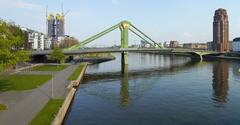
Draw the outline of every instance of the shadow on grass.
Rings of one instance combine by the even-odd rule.
[[[0,92],[6,92],[4,91],[14,90],[14,88],[13,84],[12,84],[6,79],[0,79]]]

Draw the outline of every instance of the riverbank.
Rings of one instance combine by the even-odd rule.
[[[81,81],[83,78],[85,71],[87,67],[88,63],[83,63],[79,65],[75,70],[69,77],[69,78],[67,79],[72,80],[70,84],[70,88],[71,88],[63,103],[63,104],[59,110],[55,118],[52,123],[52,125],[61,125],[63,122],[74,98],[76,91],[79,86]]]
[[[116,58],[115,56],[110,53],[91,53],[89,54],[83,54],[76,57],[75,56],[74,62],[77,63],[82,62],[86,62],[94,64],[100,63],[108,61],[115,60]]]
[[[232,56],[226,55],[222,55],[220,56],[208,56],[205,58],[210,59],[221,59],[234,60],[240,60],[240,57],[238,56]]]

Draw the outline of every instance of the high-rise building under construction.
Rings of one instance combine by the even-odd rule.
[[[50,37],[55,37],[55,18],[53,14],[50,14],[47,19],[47,36]]]
[[[47,29],[48,29],[47,32],[48,30],[47,36],[52,39],[53,43],[54,42],[60,41],[59,40],[58,41],[59,37],[64,37],[65,33],[64,35],[64,15],[56,14],[56,16],[55,16],[52,14],[50,14],[47,19],[47,23],[48,21],[47,26],[48,26]]]
[[[64,15],[56,14],[56,34],[57,38],[59,36],[64,36]]]

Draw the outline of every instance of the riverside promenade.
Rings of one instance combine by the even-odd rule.
[[[69,90],[68,88],[67,88],[70,82],[67,80],[68,78],[71,74],[79,65],[80,64],[74,64],[76,65],[71,65],[65,69],[59,72],[53,72],[49,71],[43,72],[37,72],[35,71],[31,73],[36,74],[53,74],[53,78],[43,85],[35,89],[24,91],[15,91],[1,92],[0,95],[0,102],[6,104],[8,107],[8,109],[0,112],[0,117],[1,125],[26,125],[30,123],[31,121],[45,105],[51,98],[56,99],[64,99],[67,94]],[[32,72],[19,72],[19,74],[21,74],[30,73]]]

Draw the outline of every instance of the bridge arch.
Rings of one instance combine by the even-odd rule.
[[[87,39],[82,41],[82,42],[78,44],[73,46],[66,49],[64,50],[78,50],[85,45],[107,34],[117,29],[120,29],[121,33],[121,48],[123,49],[127,49],[129,45],[128,43],[129,37],[129,31],[136,35],[143,40],[153,46],[155,46],[161,48],[165,48],[161,45],[160,45],[144,33],[132,24],[131,22],[127,21],[121,21],[121,22],[93,36]],[[122,68],[122,73],[127,72],[128,68],[128,52],[123,51],[122,54],[122,62],[121,60]]]
[[[113,31],[117,29],[120,29],[121,33],[121,48],[128,48],[128,39],[129,31],[131,32],[140,38],[147,43],[148,43],[153,46],[160,48],[164,48],[164,47],[155,41],[139,29],[130,22],[125,20],[126,21],[121,21],[121,22],[115,25],[114,25],[107,29],[90,37],[85,40],[84,40],[78,44],[77,44],[66,49],[64,50],[78,50],[82,47],[91,42]]]

